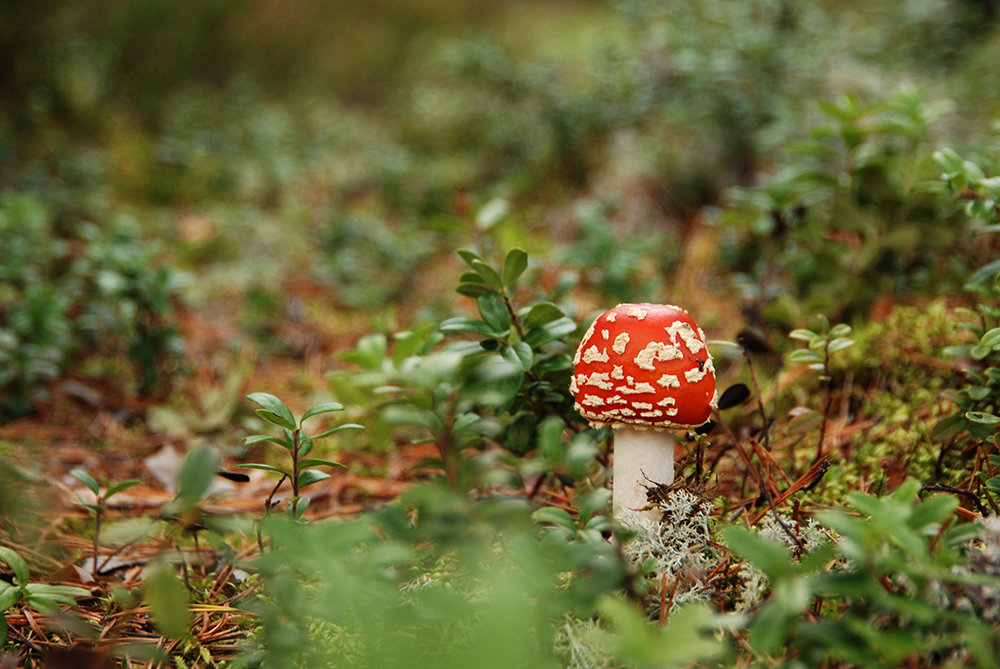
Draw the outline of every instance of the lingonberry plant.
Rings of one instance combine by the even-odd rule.
[[[304,431],[304,423],[314,417],[344,410],[344,406],[336,402],[328,402],[311,407],[299,417],[295,416],[285,403],[275,396],[268,393],[259,392],[248,395],[247,399],[260,407],[254,413],[269,423],[281,429],[281,436],[259,434],[246,437],[243,441],[246,446],[266,442],[275,444],[285,450],[290,456],[290,466],[280,466],[263,463],[246,463],[238,466],[245,468],[262,470],[277,473],[280,477],[266,503],[268,511],[274,506],[273,499],[282,483],[289,480],[291,487],[291,495],[287,502],[287,513],[290,518],[300,520],[310,500],[301,494],[306,487],[329,478],[329,474],[314,468],[319,466],[330,467],[342,466],[335,461],[309,456],[316,441],[343,430],[364,429],[360,424],[348,423],[336,426],[311,435]]]
[[[132,479],[106,485],[102,491],[100,485],[91,474],[81,469],[73,469],[70,473],[87,487],[95,497],[95,502],[89,502],[78,498],[77,503],[85,507],[95,518],[95,526],[92,547],[92,559],[91,572],[96,575],[100,572],[100,566],[98,560],[99,555],[100,535],[102,528],[102,523],[107,504],[110,498],[123,491],[140,484],[140,480]]]
[[[456,291],[475,300],[479,317],[459,316],[447,319],[437,326],[426,324],[396,335],[391,349],[385,335],[367,335],[343,358],[360,368],[335,376],[334,387],[339,396],[374,408],[377,424],[374,433],[388,439],[386,427],[403,428],[407,439],[433,441],[439,452],[439,463],[451,485],[466,489],[474,484],[475,463],[462,455],[469,448],[481,451],[490,443],[501,446],[511,455],[509,471],[543,478],[550,473],[580,477],[597,448],[592,438],[578,435],[570,437],[568,449],[562,446],[565,429],[577,434],[584,426],[573,409],[568,389],[578,324],[553,302],[542,299],[520,306],[519,281],[528,266],[528,255],[517,247],[507,253],[501,266],[493,266],[477,253],[469,250],[458,251],[469,270],[460,276]],[[535,449],[545,452],[533,464],[521,457]]]

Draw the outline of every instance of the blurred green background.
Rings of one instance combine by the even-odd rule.
[[[8,245],[0,262],[0,387],[7,416],[29,413],[46,395],[45,385],[71,368],[98,379],[134,377],[124,389],[144,393],[167,388],[192,322],[177,320],[178,307],[218,317],[264,351],[302,352],[311,326],[331,350],[371,329],[386,330],[453,313],[453,295],[439,286],[458,271],[453,250],[466,245],[488,253],[522,245],[538,263],[537,281],[581,320],[596,305],[631,299],[695,301],[710,324],[792,327],[814,313],[862,314],[880,299],[941,286],[957,288],[990,251],[979,244],[936,258],[962,239],[955,228],[935,222],[953,214],[949,200],[911,201],[911,188],[937,175],[930,153],[945,144],[988,167],[995,161],[999,44],[996,3],[988,0],[816,2],[707,0],[700,3],[519,1],[169,2],[162,0],[76,2],[44,0],[0,6],[0,228]],[[860,266],[844,266],[845,239],[865,246]],[[701,293],[691,288],[690,263],[706,272]],[[329,312],[302,311],[324,300]]]

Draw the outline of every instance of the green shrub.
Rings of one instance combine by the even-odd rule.
[[[137,390],[145,392],[166,381],[165,357],[176,352],[179,342],[170,318],[178,288],[176,275],[156,261],[157,249],[142,242],[128,221],[122,218],[106,232],[89,223],[59,218],[40,194],[5,192],[0,197],[0,235],[6,242],[0,263],[0,416],[18,416],[31,410],[32,402],[44,396],[46,385],[83,358],[94,355],[127,357],[138,374]]]
[[[763,187],[733,191],[731,208],[723,213],[727,236],[724,255],[744,300],[773,321],[789,327],[818,312],[849,317],[863,312],[882,294],[901,296],[939,288],[942,281],[955,281],[955,268],[941,262],[944,252],[963,249],[967,241],[959,225],[952,224],[951,205],[935,175],[928,155],[922,148],[936,108],[925,104],[919,91],[907,88],[882,102],[867,105],[847,96],[823,107],[827,121],[813,130],[810,139],[798,145],[775,176]]]

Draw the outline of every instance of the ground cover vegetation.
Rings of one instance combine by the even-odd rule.
[[[732,667],[996,667],[1000,653],[1000,101],[997,97],[998,6],[989,0],[608,2],[202,2],[46,0],[0,7],[0,182],[0,660],[24,667]],[[719,381],[719,408],[708,424],[679,437],[675,483],[648,491],[662,521],[652,528],[623,525],[611,515],[611,431],[591,428],[574,410],[569,385],[575,347],[597,313],[625,300],[682,304],[706,330]]]

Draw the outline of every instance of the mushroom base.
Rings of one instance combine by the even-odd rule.
[[[657,484],[668,485],[674,481],[674,436],[668,432],[619,426],[614,432],[613,453],[613,514],[621,521],[625,511],[639,512],[641,518],[656,521],[656,511],[640,512],[647,504],[647,488]]]

